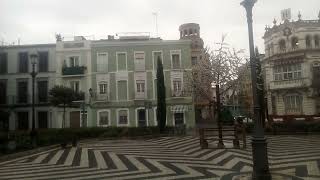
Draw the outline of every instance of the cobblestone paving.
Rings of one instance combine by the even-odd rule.
[[[45,179],[157,179],[217,179],[230,180],[235,179],[236,176],[249,174],[252,170],[252,161],[250,140],[248,139],[247,149],[200,149],[199,144],[199,138],[188,136],[186,137],[167,137],[145,140],[116,140],[94,141],[87,143],[81,143],[78,148],[55,149],[0,163],[0,179],[28,179],[32,180]],[[268,138],[269,158],[270,168],[275,180],[281,176],[281,179],[306,180],[320,180],[320,136],[295,136],[291,137],[287,136],[272,136]]]

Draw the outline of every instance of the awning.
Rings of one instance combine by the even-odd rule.
[[[174,105],[176,106],[171,106],[171,111],[176,113],[188,111],[188,106],[184,105]]]

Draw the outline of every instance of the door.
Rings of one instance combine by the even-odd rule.
[[[39,111],[38,114],[38,125],[39,129],[47,129],[48,127],[48,112],[44,111]]]
[[[27,130],[29,129],[29,125],[28,112],[17,112],[18,126],[17,125],[18,129],[19,130]]]
[[[80,111],[73,111],[75,112],[70,112],[70,128],[80,128]]]
[[[146,113],[145,109],[139,109],[138,112],[138,126],[141,127],[145,127],[147,125],[146,122]]]

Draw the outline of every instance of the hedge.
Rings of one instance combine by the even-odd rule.
[[[315,121],[311,122],[308,122],[296,121],[294,122],[275,122],[271,124],[266,124],[265,131],[266,133],[279,134],[286,133],[290,134],[295,133],[320,133],[320,122]],[[254,129],[254,123],[246,123],[246,130],[248,133],[252,133]]]

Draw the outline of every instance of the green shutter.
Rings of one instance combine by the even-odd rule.
[[[120,53],[116,55],[118,56],[118,70],[126,70],[127,66],[126,68],[127,65],[126,64],[126,54],[124,53]]]
[[[118,99],[121,100],[127,100],[127,81],[118,81]]]

